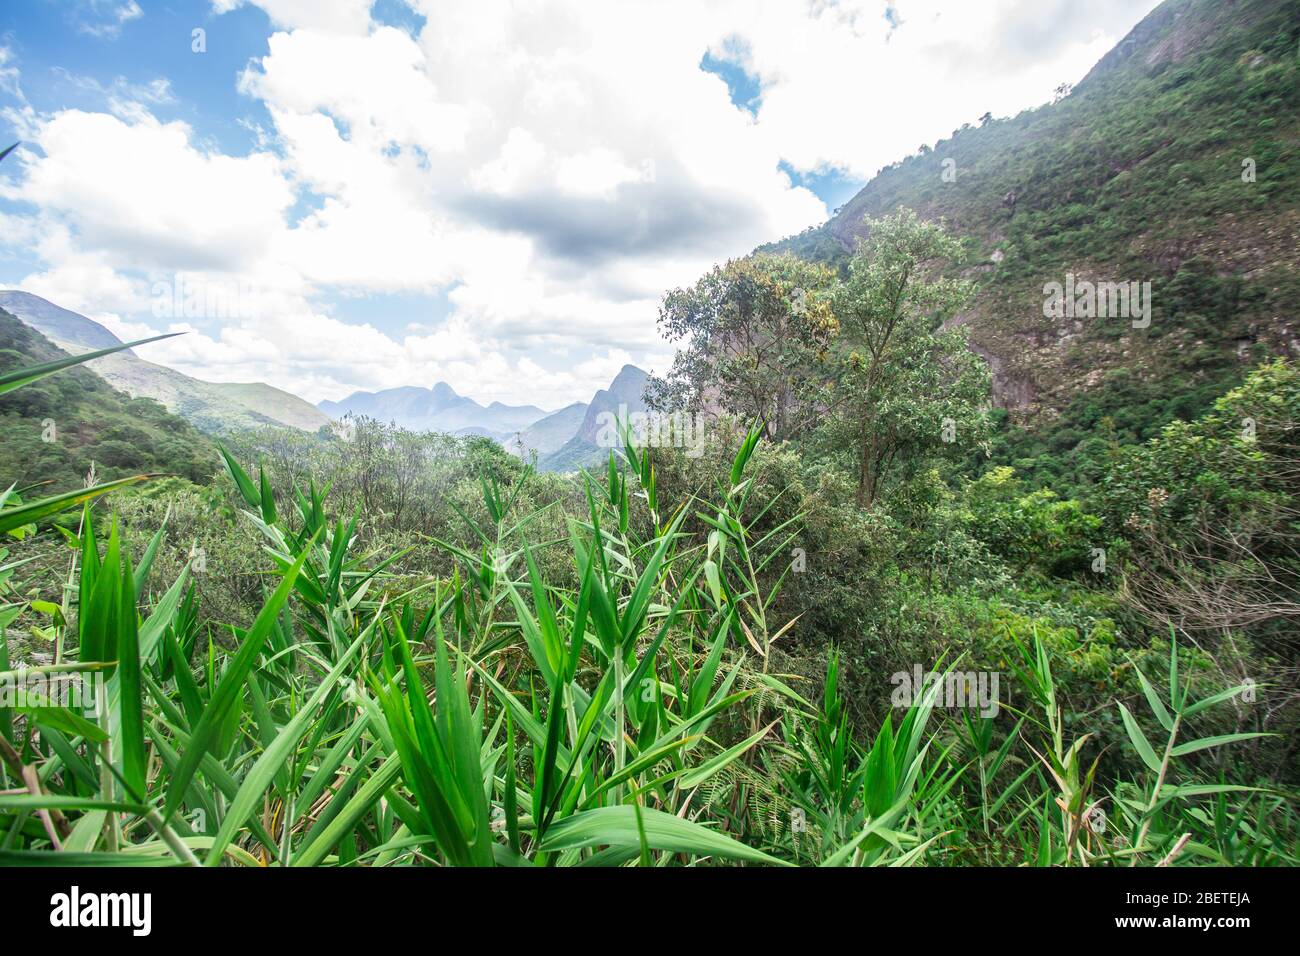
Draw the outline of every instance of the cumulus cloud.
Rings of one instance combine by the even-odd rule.
[[[190,128],[181,122],[161,123],[145,111],[128,121],[110,114],[67,110],[37,124],[35,144],[44,155],[26,149],[20,157],[26,173],[20,197],[68,224],[76,233],[83,248],[116,256],[124,267],[135,269],[222,268],[229,270],[253,268],[268,251],[273,234],[283,226],[283,213],[294,199],[279,158],[266,152],[236,158],[196,148]]]
[[[213,12],[219,14],[229,12],[246,4],[254,5],[263,9],[276,27],[291,30],[302,28],[329,32],[364,33],[370,24],[370,11],[374,0],[212,0]]]
[[[32,143],[0,196],[32,205],[9,234],[33,237],[43,266],[20,284],[129,333],[184,327],[191,334],[156,345],[151,356],[203,378],[269,381],[315,400],[365,388],[446,381],[473,398],[556,406],[588,398],[627,362],[663,368],[669,359],[653,325],[663,291],[692,282],[712,264],[822,221],[826,206],[782,171],[836,170],[859,179],[989,110],[1002,115],[1045,101],[1057,83],[1075,81],[1155,0],[1106,0],[1037,16],[1034,0],[994,0],[980,4],[917,0],[793,3],[722,0],[700,3],[468,0],[406,0],[424,23],[415,34],[375,21],[370,0],[211,0],[216,15],[250,3],[264,9],[273,27],[265,50],[236,80],[240,93],[270,117],[253,150],[224,154],[181,120],[166,119],[170,87],[108,86],[111,109],[14,112]],[[224,315],[156,315],[157,288],[182,274],[201,284],[235,283],[257,291],[257,308]],[[344,299],[421,295],[449,304],[448,315],[411,314],[401,334],[337,317]],[[749,109],[733,104],[725,80],[700,67],[704,53],[747,74],[761,92]],[[0,86],[18,83],[8,57],[0,50]]]

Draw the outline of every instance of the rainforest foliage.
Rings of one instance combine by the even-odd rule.
[[[1296,863],[1295,783],[1300,373],[1286,360],[1261,363],[1192,420],[1106,431],[1087,496],[1055,493],[1049,451],[1037,476],[993,457],[987,371],[949,320],[971,291],[949,268],[962,251],[941,226],[904,213],[878,221],[846,270],[824,270],[776,254],[727,265],[664,300],[664,331],[692,342],[652,396],[663,411],[692,411],[708,423],[703,450],[638,446],[630,430],[597,473],[540,474],[488,440],[410,433],[360,418],[329,436],[271,430],[234,436],[195,473],[53,495],[19,486],[1,503],[0,618],[0,862],[256,865],[1283,865]],[[0,374],[7,407],[78,372],[49,367]],[[86,421],[121,397],[83,390]]]

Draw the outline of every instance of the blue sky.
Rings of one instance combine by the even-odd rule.
[[[881,167],[991,110],[1001,117],[1044,102],[1058,83],[1074,81],[1154,5],[1154,0],[995,0],[979,5],[928,0],[844,0],[815,6],[768,0],[709,0],[699,3],[467,0],[30,0],[0,9],[0,128],[24,146],[0,168],[0,280],[89,315],[125,336],[177,328],[191,333],[151,347],[150,358],[213,381],[269,381],[315,401],[365,389],[443,380],[481,401],[529,402],[552,408],[587,398],[627,361],[662,371],[672,351],[655,333],[657,303],[665,290],[692,282],[712,265],[822,221]],[[180,288],[193,302],[177,315],[159,306]],[[192,51],[195,29],[204,30],[205,51]]]
[[[166,80],[176,101],[157,107],[157,116],[186,119],[201,136],[211,139],[226,151],[246,151],[254,144],[249,129],[239,122],[242,118],[264,125],[270,120],[260,102],[238,95],[235,79],[252,57],[266,55],[271,26],[265,12],[254,6],[244,6],[218,16],[201,0],[146,5],[149,13],[120,24],[107,12],[117,4],[100,5],[52,0],[34,0],[5,6],[0,23],[7,45],[21,62],[23,92],[34,108],[48,110],[73,107],[103,109],[103,96],[74,82],[86,78],[110,89],[118,80],[142,88],[160,79]],[[212,35],[202,61],[191,52],[191,31],[200,26]]]

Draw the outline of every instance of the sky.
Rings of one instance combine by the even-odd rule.
[[[209,381],[265,381],[315,402],[365,390],[442,382],[475,399],[554,408],[589,398],[629,362],[662,373],[673,351],[656,333],[657,306],[666,290],[690,285],[712,266],[823,221],[880,169],[990,112],[1000,118],[1045,103],[1059,84],[1076,82],[1156,4],[1154,0],[339,0],[24,0],[0,8],[0,138],[22,144],[0,167],[0,286],[26,290],[98,320],[124,339],[178,330],[190,333],[146,347],[141,356]]]

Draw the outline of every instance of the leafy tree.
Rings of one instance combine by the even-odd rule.
[[[834,351],[833,413],[826,426],[835,444],[852,450],[858,483],[857,504],[870,507],[890,474],[911,474],[934,454],[981,442],[987,429],[984,402],[990,383],[983,363],[967,349],[963,330],[943,330],[943,320],[954,313],[969,292],[964,282],[931,274],[936,264],[959,257],[960,245],[938,224],[923,222],[908,210],[891,217],[869,222],[869,235],[849,265],[849,278],[834,291],[834,310],[839,330]]]
[[[1104,544],[1100,518],[1085,512],[1076,500],[1060,500],[1050,488],[1028,489],[1009,466],[994,467],[964,487],[962,497],[964,522],[974,537],[983,542],[997,555],[1007,561],[1018,574],[1034,568],[1041,573],[1069,574],[1087,570],[1090,566],[1092,550]]]
[[[1217,400],[1212,411],[1194,422],[1175,421],[1144,446],[1126,448],[1104,482],[1104,503],[1115,531],[1132,541],[1132,558],[1126,569],[1127,596],[1149,616],[1174,623],[1186,631],[1212,634],[1245,631],[1267,642],[1294,646],[1294,627],[1300,616],[1300,375],[1294,365],[1281,359],[1252,371],[1243,384]]]
[[[666,379],[652,381],[646,398],[656,410],[722,411],[764,423],[765,436],[776,441],[792,437],[811,425],[818,414],[818,401],[826,380],[825,359],[837,326],[827,293],[834,274],[827,268],[784,255],[760,255],[716,267],[689,289],[675,289],[665,296],[659,315],[659,330],[670,341],[690,340],[678,354]]]

